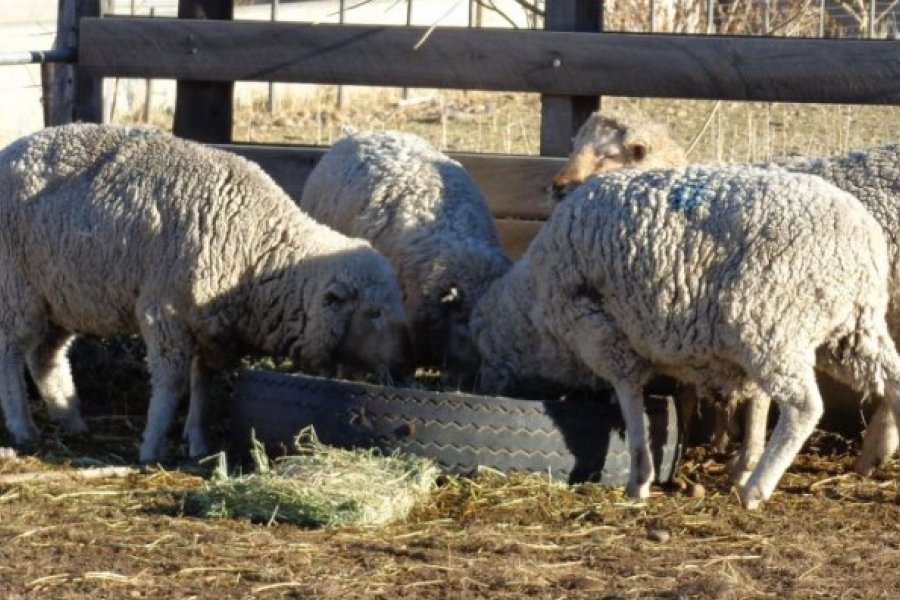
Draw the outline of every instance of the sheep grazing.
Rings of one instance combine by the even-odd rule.
[[[649,119],[634,109],[629,110],[607,110],[594,112],[579,130],[573,142],[573,150],[564,166],[554,178],[551,188],[553,199],[560,200],[574,187],[586,180],[590,176],[627,167],[640,169],[667,168],[686,164],[686,157],[680,146],[670,138],[665,127]]]
[[[893,144],[831,157],[781,157],[760,166],[816,175],[858,198],[862,204],[879,222],[887,240],[890,265],[889,276],[889,302],[887,320],[893,340],[900,344],[900,209],[900,145]],[[687,164],[686,157],[668,135],[662,125],[650,122],[643,115],[602,117],[596,112],[578,131],[571,157],[554,183],[557,200],[589,177],[620,167],[643,169],[659,166],[677,166]],[[862,450],[853,467],[859,474],[867,474],[895,454],[900,444],[900,437],[890,406],[879,404],[864,436]],[[739,482],[760,456],[765,434],[767,403],[757,396],[762,405],[747,407],[743,446],[732,474]],[[640,150],[628,152],[609,142],[609,138],[625,140],[641,139],[650,141],[639,146]],[[820,366],[833,377],[852,387],[855,382],[843,379],[840,372],[830,372],[825,364]],[[602,122],[615,123],[614,134],[596,124]],[[581,160],[582,156],[594,156],[592,160]]]
[[[579,187],[556,209],[522,258],[533,292],[527,310],[485,315],[477,309],[476,342],[484,355],[482,368],[484,380],[508,383],[511,375],[530,376],[534,361],[503,344],[489,344],[492,328],[512,329],[502,319],[528,317],[542,344],[560,345],[598,377],[610,382],[617,393],[626,424],[632,463],[628,494],[646,498],[654,471],[643,418],[643,388],[654,374],[664,374],[694,386],[703,397],[729,397],[738,390],[753,388],[778,402],[781,416],[761,459],[739,493],[744,507],[755,508],[768,497],[821,416],[822,406],[813,371],[817,359],[861,387],[886,395],[895,411],[900,409],[900,362],[883,316],[888,302],[886,245],[880,227],[855,198],[816,177],[750,167],[712,166],[642,172],[627,170],[595,178]],[[523,275],[516,269],[493,285],[498,288]],[[493,289],[482,301],[495,297]]]
[[[77,124],[48,129],[15,142],[0,153],[0,208],[3,235],[0,241],[0,353],[3,357],[0,396],[7,426],[17,445],[34,444],[40,436],[28,411],[24,373],[26,364],[53,416],[69,431],[85,430],[65,351],[74,334],[91,333],[103,336],[139,332],[146,343],[152,393],[139,459],[147,463],[163,459],[166,437],[180,396],[189,389],[191,401],[185,431],[191,457],[206,454],[209,449],[201,423],[209,370],[225,366],[247,351],[289,357],[302,367],[324,371],[343,361],[381,374],[403,364],[407,329],[400,291],[392,267],[367,241],[348,238],[308,218],[259,167],[237,156],[147,129]]]
[[[321,159],[305,183],[300,206],[314,218],[346,234],[366,238],[390,259],[398,274],[408,315],[413,325],[415,355],[419,365],[441,367],[452,381],[468,386],[468,377],[477,366],[477,354],[469,341],[468,324],[471,309],[490,283],[508,270],[511,264],[499,244],[496,228],[484,198],[462,165],[439,152],[418,136],[396,132],[353,132],[337,142]]]

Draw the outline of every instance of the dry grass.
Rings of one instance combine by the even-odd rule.
[[[682,477],[705,485],[707,495],[695,499],[674,490],[656,490],[648,502],[632,502],[620,490],[588,485],[572,488],[539,477],[484,475],[474,479],[445,478],[431,502],[414,512],[405,523],[382,528],[344,528],[309,530],[282,524],[253,524],[242,520],[194,518],[183,514],[184,494],[203,485],[203,478],[181,472],[153,470],[124,480],[84,483],[40,483],[0,487],[0,594],[4,597],[270,597],[561,598],[742,598],[895,597],[900,583],[900,510],[894,503],[896,463],[869,480],[849,474],[850,456],[802,455],[763,512],[742,511],[724,481],[724,464],[697,448],[682,469]],[[4,466],[22,471],[46,467],[33,458]]]
[[[270,461],[261,443],[253,439],[251,454],[255,468],[251,473],[229,475],[224,452],[206,460],[216,460],[217,465],[209,480],[200,489],[188,494],[186,501],[192,512],[209,517],[231,517],[270,524],[275,522],[316,527],[323,526],[383,526],[405,519],[413,508],[429,497],[439,470],[430,460],[400,453],[386,455],[376,450],[344,450],[322,444],[310,427],[299,433],[295,440],[293,453]]]

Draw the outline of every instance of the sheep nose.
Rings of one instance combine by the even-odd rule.
[[[565,191],[568,186],[568,182],[561,182],[557,180],[553,180],[555,181],[548,187],[547,191],[549,195],[553,200],[558,202],[562,200],[565,196]]]

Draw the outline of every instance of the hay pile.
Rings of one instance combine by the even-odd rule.
[[[311,429],[305,429],[295,440],[296,453],[270,461],[259,443],[253,439],[253,458],[257,472],[247,475],[228,476],[224,455],[218,455],[218,465],[210,480],[199,489],[188,494],[185,505],[187,510],[204,516],[242,518],[257,522],[281,522],[313,527],[356,525],[361,526],[383,526],[403,520],[414,507],[429,496],[435,485],[438,469],[431,460],[398,453],[384,455],[376,450],[344,450],[321,444]]]

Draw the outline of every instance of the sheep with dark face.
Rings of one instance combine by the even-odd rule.
[[[74,334],[89,333],[103,336],[139,332],[145,341],[153,391],[140,456],[145,463],[163,458],[166,435],[181,395],[190,390],[191,405],[185,431],[192,457],[209,452],[201,421],[209,370],[227,365],[243,352],[287,356],[306,369],[327,370],[344,361],[383,375],[405,361],[406,319],[395,274],[388,261],[365,241],[348,238],[308,218],[256,165],[236,156],[148,129],[77,124],[48,129],[17,141],[0,153],[0,307],[0,398],[8,428],[18,445],[34,443],[40,437],[28,411],[24,375],[26,364],[53,416],[69,431],[85,430],[65,351]]]
[[[444,368],[453,380],[464,378],[473,370],[476,354],[469,341],[468,324],[471,309],[493,280],[507,271],[511,263],[500,246],[493,220],[485,200],[473,181],[460,164],[438,151],[417,135],[395,132],[354,132],[339,141],[323,156],[306,181],[300,204],[302,209],[318,220],[346,234],[365,238],[388,257],[397,271],[413,330],[417,363]]]
[[[702,396],[728,398],[740,391],[752,390],[778,402],[781,418],[762,456],[739,493],[744,506],[755,508],[768,497],[819,419],[823,408],[812,368],[819,363],[860,387],[886,396],[894,412],[900,411],[900,362],[884,318],[889,299],[887,246],[879,226],[854,197],[814,176],[748,167],[709,166],[644,172],[626,170],[597,177],[577,188],[554,212],[514,270],[493,284],[494,288],[522,286],[518,279],[527,276],[533,295],[519,298],[525,309],[515,311],[494,300],[503,293],[490,290],[475,313],[476,341],[483,355],[483,378],[503,384],[535,374],[535,362],[528,354],[495,342],[513,328],[504,319],[529,322],[536,338],[528,347],[553,349],[543,355],[563,357],[561,374],[582,381],[586,372],[572,367],[574,357],[596,377],[611,382],[622,407],[632,459],[628,494],[646,498],[654,472],[643,419],[643,388],[654,374],[664,374],[696,387]]]

